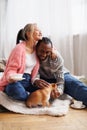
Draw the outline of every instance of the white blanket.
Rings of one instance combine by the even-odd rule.
[[[45,107],[31,108],[26,107],[25,103],[21,101],[12,100],[12,99],[7,96],[4,92],[0,91],[0,104],[6,108],[7,109],[14,112],[24,114],[42,115],[44,114],[54,116],[61,116],[66,115],[69,109],[69,105],[71,101],[68,97],[66,100],[64,100],[56,99],[52,104],[50,107]]]

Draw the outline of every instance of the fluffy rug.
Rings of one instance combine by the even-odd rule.
[[[25,114],[38,115],[42,115],[46,114],[44,115],[58,116],[62,116],[66,115],[69,109],[69,105],[71,101],[69,98],[66,98],[66,100],[61,99],[57,99],[53,101],[52,105],[49,107],[45,107],[31,108],[26,107],[25,103],[23,102],[18,101],[14,100],[13,100],[7,96],[4,92],[0,91],[0,105],[1,105],[7,109],[13,112],[18,113]]]

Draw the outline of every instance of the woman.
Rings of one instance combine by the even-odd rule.
[[[38,40],[42,39],[42,34],[38,27],[37,28],[37,24],[27,24],[22,31],[23,35],[23,39],[24,41],[20,42],[22,43],[16,45],[16,46],[11,53],[7,62],[5,72],[4,70],[4,74],[1,80],[0,81],[0,90],[5,92],[6,94],[14,99],[24,101],[26,100],[28,96],[28,92],[31,92],[36,90],[38,88],[33,87],[32,84],[33,80],[37,73],[39,68],[39,62],[36,56],[35,47]],[[23,74],[23,80],[15,79],[15,74]]]

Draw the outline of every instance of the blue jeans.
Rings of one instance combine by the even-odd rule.
[[[4,91],[6,94],[14,99],[24,101],[28,98],[28,92],[30,92],[30,93],[38,89],[38,88],[32,85],[31,80],[31,76],[28,74],[24,73],[23,77],[26,78],[21,81],[19,81],[12,83],[11,83],[6,86]]]
[[[74,77],[69,73],[65,73],[67,74],[64,74],[65,84],[65,88],[64,92],[69,95],[76,99],[77,100],[82,101],[87,107],[87,86],[83,83]]]

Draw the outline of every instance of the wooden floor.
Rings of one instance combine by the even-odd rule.
[[[0,130],[87,130],[87,108],[82,110],[75,110],[70,108],[68,114],[66,116],[58,117],[54,117],[45,115],[43,116],[27,115],[18,114],[10,112],[0,113]]]

